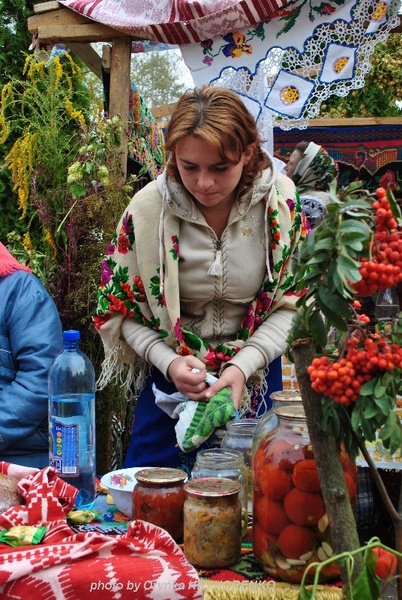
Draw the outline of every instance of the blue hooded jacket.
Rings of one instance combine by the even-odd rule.
[[[23,270],[16,270],[10,274],[0,278],[0,460],[22,465],[42,468],[48,465],[48,390],[47,379],[49,367],[56,356],[63,349],[62,328],[57,309],[53,300],[38,278],[31,273]]]

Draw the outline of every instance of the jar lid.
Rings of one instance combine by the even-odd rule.
[[[284,405],[274,408],[275,414],[279,417],[283,417],[291,419],[305,419],[306,417],[303,404],[294,403],[296,404]]]
[[[220,497],[233,495],[240,492],[242,488],[241,484],[237,481],[221,477],[209,477],[207,478],[202,478],[191,480],[185,484],[184,488],[187,493],[194,496],[211,497]]]
[[[283,390],[281,391],[277,391],[270,394],[270,398],[272,401],[287,402],[301,402],[302,400],[301,396],[300,391],[296,390]]]
[[[173,468],[161,467],[153,467],[140,470],[135,475],[136,480],[142,483],[153,483],[162,485],[162,484],[183,482],[187,478],[187,474],[182,470]]]

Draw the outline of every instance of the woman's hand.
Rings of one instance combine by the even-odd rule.
[[[206,370],[204,363],[192,355],[175,358],[168,368],[168,376],[172,381],[180,392],[191,400],[202,401],[206,401],[205,391],[209,388],[205,382]],[[197,370],[194,373],[193,369]]]
[[[244,375],[240,369],[237,366],[233,365],[224,369],[217,382],[210,386],[204,394],[206,400],[208,400],[226,386],[230,389],[234,406],[238,409],[242,398],[245,381]]]

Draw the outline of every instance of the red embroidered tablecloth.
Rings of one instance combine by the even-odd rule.
[[[48,529],[41,544],[13,548],[5,544],[0,544],[0,597],[4,600],[25,600],[33,598],[37,600],[88,600],[91,596],[97,600],[119,600],[127,597],[137,600],[168,600],[201,599],[202,595],[198,574],[186,559],[181,549],[164,530],[148,523],[136,520],[129,523],[127,530],[120,535],[110,536],[98,531],[73,531],[67,523],[66,514],[72,510],[77,490],[57,477],[56,471],[51,466],[41,470],[27,469],[0,462],[0,472],[13,476],[19,480],[19,489],[25,501],[24,505],[17,506],[9,509],[0,516],[0,530],[19,525],[46,525]]]

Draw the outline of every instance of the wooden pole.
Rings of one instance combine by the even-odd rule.
[[[120,151],[116,152],[115,175],[115,184],[119,186],[124,184],[127,177],[127,157],[128,153],[127,146],[128,136],[127,138],[129,109],[130,81],[131,37],[118,37],[113,40],[111,54],[110,85],[109,112],[110,118],[116,115],[122,118],[123,128]]]

